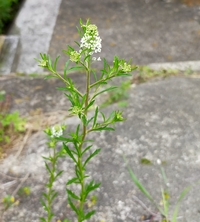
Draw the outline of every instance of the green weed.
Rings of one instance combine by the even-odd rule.
[[[138,68],[138,72],[136,76],[135,75],[132,82],[135,83],[143,83],[152,79],[155,78],[161,77],[164,78],[171,76],[177,75],[178,74],[178,70],[168,69],[166,69],[154,70],[147,66],[141,66]]]
[[[165,187],[166,188],[162,188],[161,186],[161,200],[160,204],[157,204],[153,197],[150,194],[143,185],[138,179],[129,166],[127,166],[129,173],[131,178],[134,183],[138,188],[153,204],[157,209],[159,212],[159,214],[151,213],[152,222],[154,221],[163,222],[177,222],[178,212],[180,205],[180,203],[187,193],[190,191],[191,187],[191,186],[186,187],[181,193],[176,203],[175,207],[171,216],[169,215],[170,201],[170,194],[168,188],[168,181],[164,170],[161,166],[161,173],[164,181]],[[125,157],[124,156],[124,161],[127,162]],[[143,202],[142,205],[144,206]]]
[[[0,94],[0,158],[3,158],[3,153],[5,145],[9,145],[10,142],[12,137],[17,135],[20,133],[25,131],[25,123],[26,123],[25,119],[21,118],[19,115],[18,111],[12,112],[14,113],[9,113],[10,103],[11,103],[11,99],[9,95],[6,95],[5,91],[1,91]]]

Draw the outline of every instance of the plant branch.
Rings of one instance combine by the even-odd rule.
[[[82,159],[82,148],[85,138],[87,134],[87,126],[83,124],[83,128],[82,141],[79,147],[79,151],[80,155],[78,158],[78,166],[80,171],[81,177],[81,185],[80,202],[80,214],[78,216],[78,222],[80,222],[82,221],[83,207],[85,200],[85,174],[84,172],[85,170],[83,166]],[[88,105],[90,90],[90,72],[89,68],[90,64],[88,62],[88,66],[86,70],[86,79],[87,77],[86,84],[86,92],[85,107],[84,114],[87,119],[87,110],[86,108]]]
[[[68,80],[67,82],[60,74],[53,70],[51,70],[53,73],[65,83],[69,86]],[[75,87],[74,90],[82,99],[83,96],[81,92],[79,92]]]

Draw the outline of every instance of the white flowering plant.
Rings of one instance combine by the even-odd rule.
[[[53,188],[54,182],[64,171],[59,171],[57,162],[60,157],[67,157],[71,158],[75,165],[75,176],[66,183],[67,199],[72,210],[76,213],[78,222],[86,221],[96,212],[93,210],[89,211],[85,206],[87,202],[91,192],[99,187],[101,183],[95,183],[93,179],[88,183],[89,175],[86,174],[86,168],[91,159],[95,157],[99,153],[101,149],[99,148],[94,151],[91,151],[92,146],[92,141],[88,141],[88,134],[92,132],[103,131],[112,131],[116,122],[124,121],[121,111],[114,111],[107,117],[99,108],[95,103],[96,98],[103,93],[116,89],[116,86],[102,87],[107,85],[108,81],[114,78],[122,76],[131,76],[131,72],[138,67],[131,65],[131,61],[128,62],[115,56],[111,66],[107,63],[106,59],[103,59],[103,68],[99,77],[94,70],[93,65],[96,62],[101,62],[101,58],[97,54],[101,52],[102,45],[97,26],[91,23],[88,19],[84,25],[81,19],[80,22],[80,28],[77,29],[81,39],[80,42],[76,42],[79,48],[78,51],[70,46],[63,52],[69,55],[69,59],[66,63],[63,75],[59,74],[56,68],[59,57],[58,56],[53,63],[49,55],[41,54],[41,59],[36,59],[41,67],[45,68],[52,73],[47,78],[57,78],[64,82],[65,87],[59,89],[65,91],[65,94],[71,104],[69,111],[71,115],[77,116],[80,120],[81,124],[78,124],[76,131],[64,136],[65,126],[60,126],[58,125],[45,130],[50,140],[48,144],[49,148],[53,150],[48,157],[44,157],[47,170],[49,174],[49,180],[46,185],[47,189],[47,193],[43,193],[43,197],[41,201],[45,211],[47,212],[47,217],[40,218],[41,221],[46,222],[50,222],[54,216],[52,206],[54,200],[58,194]],[[68,73],[75,71],[85,71],[86,79],[86,86],[84,92],[79,91],[68,74]],[[80,193],[70,189],[71,183],[81,187]],[[87,115],[89,111],[94,106],[92,117]],[[62,148],[58,150],[57,144],[60,140],[62,143]],[[70,62],[76,63],[70,68],[68,68]],[[95,81],[91,83],[91,75],[94,76]]]

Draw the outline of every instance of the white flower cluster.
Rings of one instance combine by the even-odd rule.
[[[57,125],[56,125],[52,127],[51,128],[51,136],[52,138],[57,137],[59,137],[63,135],[63,130],[61,126]]]
[[[81,50],[86,48],[87,49],[89,50],[89,54],[92,55],[95,53],[101,52],[102,45],[101,44],[102,39],[100,38],[98,33],[97,28],[95,25],[90,25],[86,27],[86,31],[83,37],[82,37],[80,46]],[[96,61],[100,61],[100,56],[97,60],[96,57],[93,57],[93,60]]]

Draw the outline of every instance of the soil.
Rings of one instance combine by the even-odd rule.
[[[189,6],[191,6],[200,5],[200,0],[181,0],[181,2]]]

